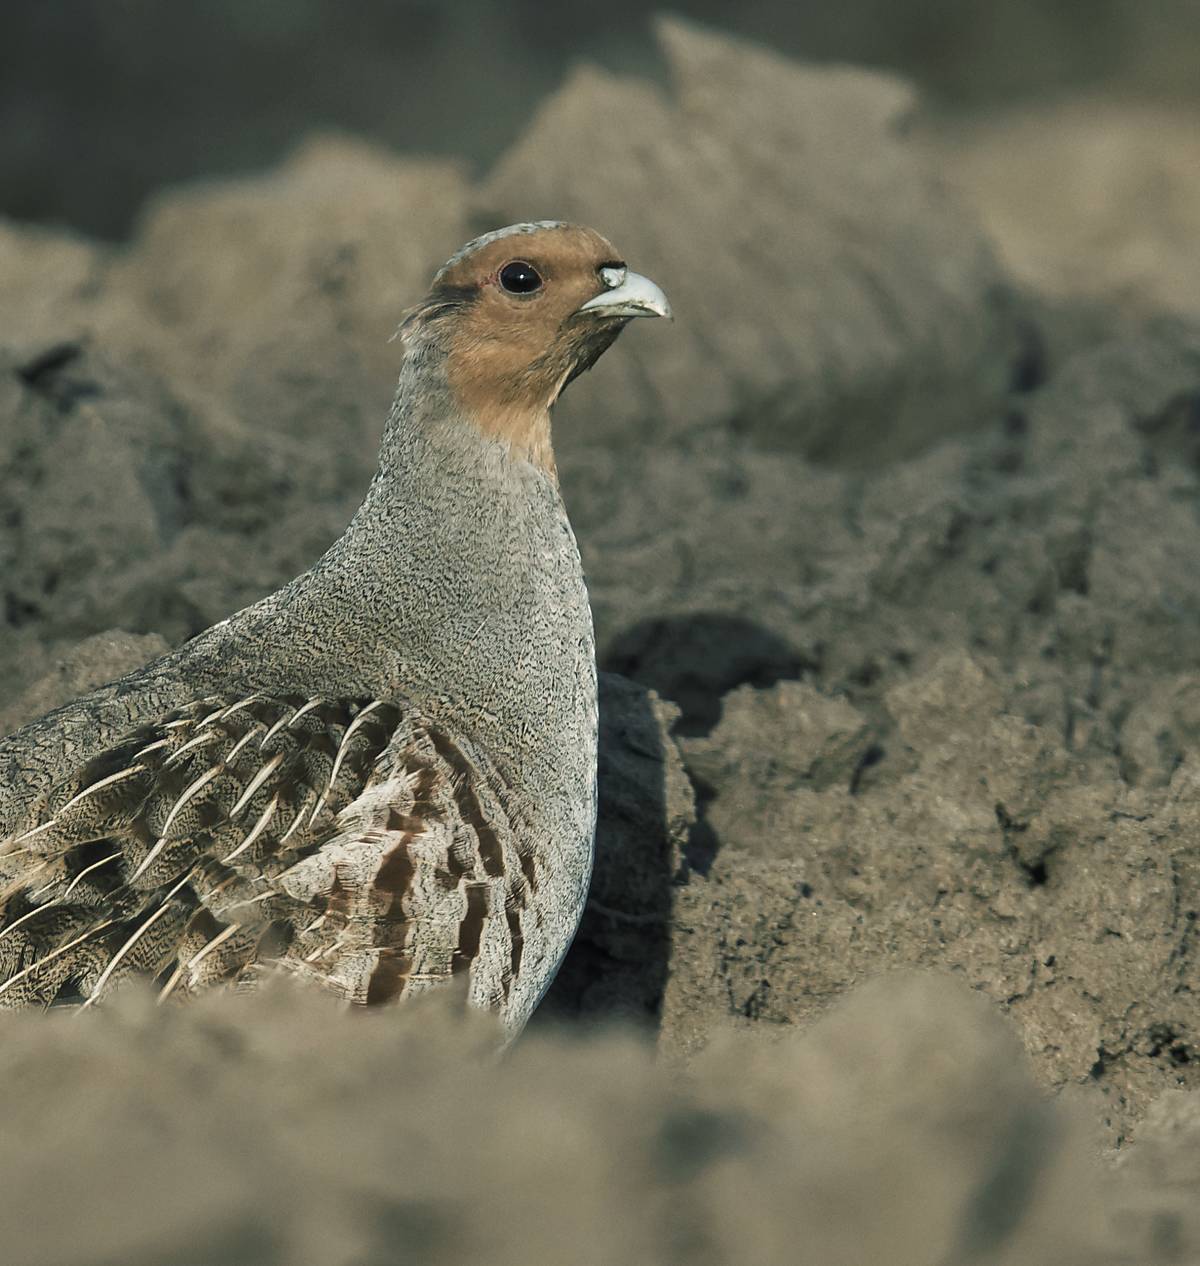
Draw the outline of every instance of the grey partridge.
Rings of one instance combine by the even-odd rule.
[[[511,226],[471,241],[446,264],[400,328],[405,354],[374,480],[346,532],[307,573],[151,664],[0,739],[0,1005],[94,1005],[128,977],[149,977],[164,1000],[223,983],[250,986],[281,971],[313,982],[356,1004],[388,1003],[457,980],[471,1005],[496,1012],[510,1035],[520,1031],[553,977],[577,928],[590,878],[596,808],[597,689],[592,624],[578,549],[557,486],[549,411],[567,382],[593,365],[632,317],[670,315],[662,290],[627,268],[612,245],[591,229],[543,221]]]

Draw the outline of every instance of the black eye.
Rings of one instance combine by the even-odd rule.
[[[499,277],[500,284],[507,292],[518,294],[528,294],[540,289],[543,283],[540,275],[532,265],[523,261],[514,261],[507,264],[500,270]]]

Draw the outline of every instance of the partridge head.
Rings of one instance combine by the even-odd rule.
[[[547,221],[513,226],[484,235],[467,244],[438,271],[428,296],[408,314],[399,332],[412,353],[435,349],[444,359],[445,380],[455,406],[473,420],[487,436],[509,443],[515,451],[546,467],[552,466],[549,411],[568,382],[593,365],[633,317],[671,317],[667,298],[655,283],[629,269],[614,246],[592,228]]]

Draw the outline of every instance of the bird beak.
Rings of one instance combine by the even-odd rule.
[[[603,274],[611,287],[582,305],[578,312],[592,312],[605,317],[657,317],[672,318],[670,304],[661,288],[645,276],[627,270],[605,269]],[[610,282],[608,274],[619,273],[625,274],[619,280],[614,276]]]

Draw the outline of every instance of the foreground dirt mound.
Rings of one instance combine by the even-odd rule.
[[[85,1026],[65,1017],[0,1017],[0,1079],[12,1089],[0,1142],[0,1217],[8,1260],[25,1262],[287,1266],[387,1263],[535,1262],[858,1265],[981,1261],[1027,1265],[1182,1261],[1197,1249],[1195,1148],[1200,1142],[1194,1095],[1168,1100],[1117,1173],[1102,1168],[1071,1114],[1038,1094],[1005,1027],[981,998],[943,979],[894,977],[851,998],[806,1035],[770,1043],[727,1039],[683,1075],[656,1062],[646,1044],[606,1034],[584,1042],[534,1034],[499,1065],[470,1053],[486,1037],[434,1010],[350,1015],[282,990],[252,999],[212,996],[195,1007],[156,1009],[148,996],[126,996]]]

